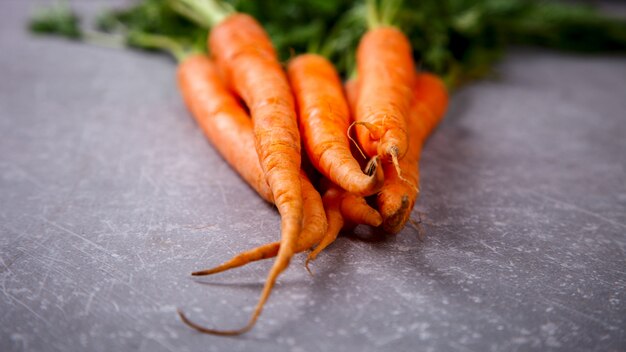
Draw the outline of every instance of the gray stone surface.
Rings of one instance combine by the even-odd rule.
[[[196,282],[187,273],[218,263],[240,251],[278,238],[279,216],[244,184],[207,143],[187,113],[176,90],[173,63],[166,58],[134,52],[99,49],[55,39],[30,37],[22,28],[32,2],[0,0],[0,351],[401,351],[626,351],[626,59],[622,56],[574,56],[534,50],[514,50],[498,68],[499,77],[468,86],[453,97],[450,112],[423,152],[422,195],[416,209],[427,214],[427,238],[421,243],[412,228],[384,241],[370,242],[341,238],[314,263],[315,277],[306,274],[299,255],[282,278],[256,328],[242,337],[229,338],[201,335],[183,325],[174,314],[180,306],[197,322],[223,328],[242,326],[255,303],[270,262],[263,262]],[[87,2],[80,6],[97,7],[103,3]]]

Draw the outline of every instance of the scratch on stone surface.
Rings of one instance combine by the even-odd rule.
[[[112,232],[116,232],[116,229],[114,228],[109,220],[102,220],[102,221]]]
[[[493,246],[489,246],[484,240],[479,240],[481,241],[478,241],[481,245],[487,248],[496,254],[503,256],[503,254],[499,253]]]
[[[8,165],[22,175],[23,179],[28,181],[34,185],[40,188],[45,188],[45,186],[35,177],[26,170],[17,165],[13,163],[9,163]]]
[[[16,302],[27,310],[47,325],[49,325],[49,322],[39,314],[23,302],[13,295],[5,290],[4,289],[4,294],[11,299]]]
[[[95,291],[92,291],[89,296],[87,300],[83,314],[85,316],[87,316],[89,314],[93,299],[96,293]]]
[[[101,266],[99,268],[104,272],[109,275],[115,280],[112,282],[112,286],[115,284],[121,284],[129,288],[133,292],[143,297],[148,301],[153,304],[158,306],[159,304],[155,299],[147,295],[143,292],[138,290],[128,283],[127,284],[128,279],[125,280],[114,273],[110,271],[106,270]],[[102,264],[110,267],[115,270],[119,270],[116,268],[111,266],[107,263],[100,260],[90,255],[86,252],[74,246],[72,247],[81,252],[89,256],[98,262]]]
[[[13,273],[9,267],[13,262],[8,265],[7,265],[4,260],[0,255],[0,264],[2,264],[3,268],[0,272],[1,273],[5,272],[5,271],[12,275]]]
[[[116,270],[116,268],[108,263],[104,261],[100,260],[93,255],[87,252],[80,248],[79,248],[72,244],[71,247],[80,252],[84,254],[88,257],[101,264],[103,265],[98,268],[100,269],[104,272],[112,276],[112,277],[116,277],[117,276],[113,273],[105,269],[105,267],[107,267],[113,270]]]
[[[41,297],[43,290],[46,284],[46,282],[52,269],[51,268],[49,265],[46,271],[43,278],[41,281],[41,283],[38,292],[36,296],[39,297]]]
[[[145,167],[141,167],[140,174],[140,181],[143,180],[147,181],[148,184],[155,190],[155,194],[157,194],[160,192],[161,188],[152,178],[150,175],[145,172]]]
[[[108,250],[102,246],[75,232],[61,226],[43,217],[41,217],[42,220],[52,226],[62,231],[80,239],[90,244],[96,248],[108,254],[113,257],[117,257],[118,255]]]
[[[557,301],[553,300],[544,297],[540,297],[544,300],[550,303],[563,309],[571,312],[577,315],[581,316],[598,324],[601,325],[607,329],[612,331],[618,329],[618,328],[599,319],[593,316],[583,312],[571,307],[565,305]]]
[[[139,254],[140,253],[135,252],[135,254],[139,259],[141,263],[143,269],[144,268],[146,267],[146,264],[144,260]]]
[[[608,218],[602,215],[588,210],[580,207],[571,203],[564,201],[558,199],[532,190],[527,190],[524,192],[530,193],[539,197],[567,207],[582,213],[592,216],[609,223],[615,226],[620,227],[626,229],[626,225],[614,220]]]

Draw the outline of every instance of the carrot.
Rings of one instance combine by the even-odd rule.
[[[288,239],[281,248],[283,253],[281,258],[279,249],[279,259],[272,269],[260,301],[248,325],[243,330],[225,331],[206,329],[191,322],[179,311],[179,315],[184,322],[201,332],[232,335],[241,333],[250,329],[253,325],[261,311],[263,304],[267,299],[278,274],[288,265],[290,259],[294,252],[294,243],[300,235],[302,223],[302,215],[292,214],[297,211],[285,211],[288,201],[299,203],[302,207],[302,198],[289,199],[284,191],[277,196],[275,192],[268,192],[269,184],[264,177],[259,177],[267,174],[262,169],[252,143],[255,139],[252,130],[252,126],[244,111],[226,89],[215,84],[218,80],[218,74],[208,59],[199,57],[185,60],[179,67],[179,80],[185,100],[208,136],[213,139],[224,156],[258,192],[264,199],[275,202],[286,215],[282,213],[283,233],[287,233]],[[295,176],[298,190],[302,187],[303,181],[300,176],[298,167],[298,172]],[[210,122],[214,123],[215,128],[208,127]],[[316,222],[316,227],[321,224]],[[242,137],[241,142],[238,137]]]
[[[423,144],[434,128],[444,115],[447,104],[448,98],[445,86],[437,76],[423,72],[417,76],[414,92],[415,99],[411,111],[409,122],[411,142],[410,148],[405,156],[399,163],[403,178],[401,179],[391,164],[384,164],[385,182],[383,188],[377,197],[377,206],[383,218],[383,229],[387,232],[394,234],[399,232],[404,226],[409,218],[419,192],[419,170],[418,165]]]
[[[349,225],[351,227],[358,224],[364,224],[376,227],[381,226],[383,219],[378,211],[369,206],[363,197],[349,193],[337,186],[333,186],[325,193],[323,201],[309,182],[303,182],[303,190],[305,203],[304,218],[305,227],[296,247],[296,252],[306,251],[317,245],[307,258],[305,265],[307,270],[311,273],[308,265],[310,261],[315,259],[318,254],[335,240],[340,231]],[[242,266],[255,261],[271,258],[277,255],[281,242],[272,242],[241,253],[227,261],[213,268],[195,272],[191,274],[197,276],[210,275]],[[320,209],[319,202],[325,205]]]
[[[300,141],[293,98],[288,82],[267,35],[260,25],[250,16],[242,14],[232,14],[214,27],[209,36],[209,46],[216,61],[224,70],[227,80],[242,98],[250,110],[253,122],[257,153],[281,217],[281,245],[274,264],[269,274],[258,304],[248,324],[243,329],[230,331],[200,330],[209,333],[239,334],[250,330],[261,312],[279,274],[286,269],[294,253],[298,237],[302,229],[303,199],[299,174],[301,160],[300,153]]]
[[[301,158],[300,151],[300,140],[293,98],[289,84],[269,37],[260,24],[250,16],[235,12],[220,0],[172,0],[173,8],[189,18],[210,29],[208,44],[212,55],[230,88],[244,101],[250,112],[253,122],[256,151],[275,204],[281,216],[281,244],[275,261],[270,271],[256,307],[248,323],[242,329],[225,331],[204,328],[192,323],[181,314],[184,322],[201,332],[224,335],[234,335],[244,333],[252,328],[261,312],[280,273],[286,269],[295,251],[297,240],[301,233],[304,209],[300,171]]]
[[[328,224],[327,231],[320,242],[309,254],[306,260],[305,265],[306,269],[311,273],[308,265],[310,261],[315,260],[318,254],[324,249],[335,241],[340,231],[347,225],[366,224],[377,227],[382,223],[382,217],[377,211],[369,206],[363,197],[352,194],[325,179],[322,186],[326,189],[322,198]]]
[[[262,198],[273,204],[273,198],[263,174],[254,145],[254,136],[250,119],[239,103],[225,87],[218,76],[217,69],[208,57],[201,55],[188,57],[178,67],[178,78],[180,90],[186,104],[207,137],[226,160]],[[296,252],[306,251],[319,242],[326,231],[327,224],[321,198],[305,174],[300,173],[304,197],[303,231],[296,247]],[[191,273],[194,275],[207,275],[243,265],[252,261],[273,257],[278,253],[279,242],[274,242],[240,254],[229,261],[213,269]],[[237,144],[237,148],[231,147]]]
[[[367,155],[371,157],[378,155],[394,163],[397,172],[401,174],[398,163],[404,156],[408,149],[408,132],[407,121],[413,99],[412,88],[414,84],[415,69],[410,42],[406,36],[398,29],[375,20],[370,20],[369,25],[370,29],[361,39],[357,49],[357,71],[360,85],[354,113],[357,139]],[[369,11],[376,16],[374,1],[368,1]]]
[[[376,193],[382,185],[383,175],[375,157],[369,174],[363,173],[358,162],[352,155],[347,133],[350,122],[350,112],[343,93],[340,79],[333,65],[323,56],[315,54],[303,54],[291,60],[288,65],[288,76],[297,102],[300,130],[304,147],[314,167],[327,178],[349,192],[359,195],[367,196]]]
[[[295,251],[298,253],[310,249],[321,241],[327,230],[328,225],[321,197],[306,176],[302,173],[302,187],[304,198],[304,212],[303,221],[304,225],[302,233],[298,240]],[[197,276],[209,275],[221,272],[242,266],[255,261],[271,258],[277,256],[280,246],[280,242],[272,242],[240,253],[229,260],[213,268],[194,272],[192,275]],[[252,134],[250,128],[250,136]]]
[[[348,104],[351,113],[354,117],[359,88],[359,83],[358,79],[350,79],[344,83],[344,91]]]
[[[256,192],[266,201],[273,203],[273,195],[266,181],[254,147],[255,140],[252,132],[252,124],[248,115],[220,80],[216,67],[209,58],[203,55],[195,55],[186,59],[179,64],[177,73],[179,88],[186,104],[195,119],[207,137],[223,157]]]
[[[326,233],[319,244],[311,251],[307,257],[305,264],[306,269],[311,273],[309,266],[309,262],[315,259],[319,253],[336,239],[344,224],[344,220],[340,208],[341,207],[342,191],[338,186],[332,185],[324,194],[322,198],[328,224],[327,232]]]
[[[383,221],[381,214],[375,209],[368,205],[365,198],[344,191],[344,194],[341,203],[341,213],[346,221],[347,223],[356,224],[364,224],[376,227],[380,226]]]

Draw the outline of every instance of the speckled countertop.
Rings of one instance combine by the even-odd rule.
[[[626,351],[626,61],[624,56],[576,56],[536,50],[514,49],[497,69],[498,77],[470,85],[455,95],[448,115],[425,148],[422,163],[422,196],[415,209],[425,213],[427,237],[421,243],[411,227],[387,241],[370,242],[341,238],[314,263],[315,277],[310,277],[303,268],[303,256],[298,256],[281,280],[256,328],[241,338],[203,336],[184,326],[175,315],[176,306],[185,309],[194,320],[210,326],[237,327],[247,321],[271,262],[263,262],[195,282],[188,272],[219,263],[237,252],[278,238],[279,215],[250,190],[212,149],[186,112],[175,86],[174,65],[168,58],[135,52],[100,49],[54,39],[29,37],[22,27],[33,1],[1,0],[0,15],[0,350],[5,351],[552,351]],[[82,7],[97,7],[98,2],[86,2]]]

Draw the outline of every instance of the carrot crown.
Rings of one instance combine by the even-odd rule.
[[[393,26],[397,15],[402,6],[402,0],[389,0],[381,1],[381,5],[377,4],[377,0],[366,0],[366,4],[367,12],[366,16],[368,28],[371,29],[377,28],[383,26]]]
[[[234,8],[225,2],[218,0],[169,0],[170,6],[176,11],[199,25],[208,29],[213,27],[235,12]]]

